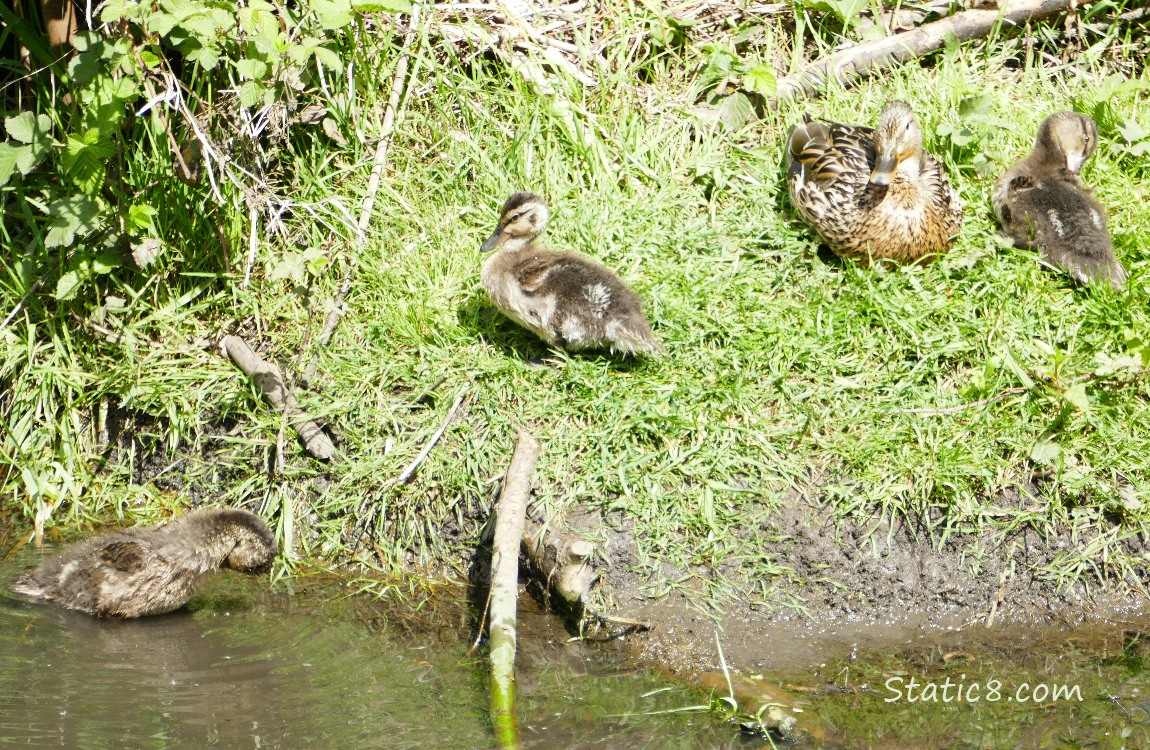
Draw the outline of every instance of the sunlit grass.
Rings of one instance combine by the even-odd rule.
[[[105,342],[77,323],[84,343],[48,346],[20,322],[3,333],[8,420],[56,421],[55,432],[15,424],[8,432],[39,435],[11,460],[54,488],[75,486],[50,522],[82,524],[99,515],[154,517],[164,505],[132,483],[151,472],[125,469],[124,460],[167,462],[158,483],[169,500],[242,503],[264,512],[295,555],[436,575],[466,575],[518,427],[531,429],[544,444],[536,492],[543,512],[590,508],[633,535],[639,567],[657,594],[680,584],[660,563],[702,580],[716,598],[752,595],[789,574],[772,553],[772,514],[795,486],[823,504],[830,517],[928,517],[934,539],[957,544],[1029,526],[1044,534],[1079,529],[1082,548],[1042,574],[1066,582],[1099,574],[1084,556],[1123,561],[1122,536],[1144,529],[1150,497],[1150,391],[1144,378],[1082,378],[1150,338],[1143,239],[1150,231],[1144,164],[1104,145],[1084,173],[1111,212],[1117,252],[1132,276],[1126,289],[1082,288],[1039,266],[1035,253],[1007,248],[994,225],[988,198],[996,175],[1027,150],[1043,116],[1095,98],[1107,70],[1089,61],[1059,69],[1019,65],[1021,42],[965,46],[816,101],[789,103],[736,133],[699,121],[689,94],[702,52],[694,47],[650,60],[632,52],[641,24],[625,14],[598,65],[596,89],[558,80],[559,94],[543,96],[499,63],[454,58],[454,48],[424,46],[407,111],[396,134],[345,315],[329,348],[316,352],[314,339],[354,247],[336,212],[290,216],[292,251],[311,245],[327,250],[330,266],[304,288],[265,277],[277,253],[261,257],[251,290],[238,289],[239,267],[229,277],[182,275],[172,290],[139,278],[114,282],[109,292],[142,301],[124,316],[131,344]],[[949,255],[928,266],[884,270],[829,260],[786,203],[780,156],[786,128],[803,113],[843,122],[873,123],[885,99],[909,100],[967,205],[963,235]],[[646,363],[554,352],[489,307],[478,285],[479,249],[508,193],[531,188],[552,202],[548,244],[593,255],[616,269],[641,295],[670,356]],[[349,144],[342,148],[313,132],[296,141],[291,185],[300,204],[333,200],[355,213],[364,190],[396,51],[359,44],[354,51],[354,97],[333,80],[331,108]],[[238,330],[295,373],[317,352],[320,373],[300,403],[330,424],[344,455],[327,468],[305,459],[291,433],[210,344],[220,332]],[[154,416],[134,450],[106,451],[95,438],[98,407],[105,402]],[[965,147],[935,135],[973,97],[983,97],[989,116]],[[410,484],[393,483],[465,392],[461,413]],[[1107,100],[1118,117],[1143,117],[1147,96],[1134,92]],[[30,518],[37,512],[27,488],[11,477],[12,502]],[[1088,409],[1064,396],[1074,383],[1084,383]],[[1101,548],[1088,541],[1116,526]],[[37,392],[34,381],[69,384]],[[58,392],[81,403],[60,406]],[[288,456],[276,470],[279,442]]]

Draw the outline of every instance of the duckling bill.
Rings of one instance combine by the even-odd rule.
[[[184,605],[197,591],[207,572],[223,567],[245,572],[256,572],[269,566],[277,551],[274,536],[263,519],[245,509],[217,508],[197,511],[163,526],[119,531],[80,543],[22,576],[9,587],[17,594],[105,618],[133,618],[170,612]]]
[[[802,219],[816,230],[837,255],[865,262],[875,258],[908,263],[949,250],[961,228],[962,202],[948,180],[943,166],[923,148],[923,135],[911,108],[902,101],[890,101],[884,106],[876,128],[813,121],[804,114],[804,122],[794,127],[789,135],[786,157],[790,200]]]
[[[550,250],[535,244],[550,218],[545,200],[530,192],[516,192],[504,204],[497,228],[481,247],[482,252],[494,252],[482,263],[481,282],[494,305],[507,316],[548,343],[572,351],[603,349],[634,355],[659,353],[664,349],[642,312],[642,300],[614,272],[599,262],[580,254]]]
[[[1058,112],[1047,117],[1038,129],[1034,148],[1030,154],[1013,165],[996,185],[992,199],[996,215],[1005,232],[1017,246],[1037,247],[1047,262],[1066,271],[1072,277],[1083,284],[1106,279],[1115,289],[1122,288],[1127,273],[1116,257],[1108,230],[1106,209],[1093,196],[1093,191],[1081,182],[1080,171],[1095,149],[1098,137],[1096,124],[1092,118],[1075,112]]]

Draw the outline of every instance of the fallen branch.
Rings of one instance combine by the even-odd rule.
[[[552,531],[547,526],[527,520],[523,537],[523,549],[530,563],[541,579],[562,598],[567,605],[576,609],[580,614],[585,610],[590,590],[599,577],[591,559],[595,549],[592,543],[576,535]]]
[[[320,460],[328,460],[336,455],[336,450],[330,439],[317,424],[303,413],[290,390],[286,386],[277,366],[258,357],[243,339],[229,334],[221,340],[220,345],[224,353],[246,374],[253,380],[268,403],[282,413],[299,435],[309,453]]]
[[[526,431],[520,431],[515,450],[505,477],[496,509],[496,522],[492,561],[489,626],[491,671],[490,700],[491,717],[499,748],[519,748],[520,734],[516,716],[515,671],[518,577],[518,562],[524,527],[526,509],[540,447],[539,443]]]
[[[903,63],[944,47],[948,39],[956,38],[960,41],[986,36],[999,22],[1017,25],[1051,16],[1075,7],[1075,0],[1002,0],[999,9],[979,9],[963,11],[904,33],[857,45],[805,66],[778,82],[775,100],[814,95],[830,80],[846,85],[858,77]]]

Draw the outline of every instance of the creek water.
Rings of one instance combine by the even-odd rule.
[[[342,748],[492,748],[483,658],[468,655],[472,617],[462,605],[415,623],[401,606],[389,612],[373,601],[305,578],[269,587],[267,579],[224,572],[212,578],[186,611],[134,621],[107,621],[15,598],[5,585],[41,557],[24,549],[0,567],[0,747],[91,749],[106,748]],[[805,705],[803,748],[859,747],[904,748],[1150,748],[1150,642],[1134,622],[1121,627],[1089,630],[952,633],[895,649],[841,655],[786,674],[770,674],[758,685],[780,686]],[[619,655],[573,640],[558,620],[524,602],[518,672],[524,747],[530,750],[581,748],[652,749],[771,748],[762,736],[749,736],[704,710],[708,695],[648,671],[618,668]],[[736,675],[735,688],[755,702],[756,682]]]
[[[332,593],[330,585],[319,591],[288,591],[286,586],[268,587],[267,579],[224,572],[212,578],[186,611],[132,621],[100,620],[44,604],[26,602],[6,592],[6,584],[40,558],[23,552],[0,568],[0,746],[92,750],[103,748],[288,748],[295,750],[334,748],[492,748],[482,657],[467,658],[469,617],[420,633],[393,623],[366,601]],[[525,748],[655,748],[746,747],[731,727],[715,723],[707,715],[657,714],[700,703],[700,694],[643,671],[618,672],[592,649],[574,642],[553,618],[529,614],[520,664],[521,715]]]

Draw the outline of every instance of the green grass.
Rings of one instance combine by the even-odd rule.
[[[428,41],[420,48],[413,94],[397,131],[343,322],[319,360],[320,377],[298,397],[310,412],[328,421],[346,458],[325,467],[305,457],[288,429],[282,472],[272,472],[281,420],[263,407],[251,386],[206,341],[236,329],[295,372],[303,369],[353,244],[333,199],[354,215],[364,192],[395,51],[357,44],[355,97],[335,87],[330,105],[350,144],[343,150],[313,131],[299,134],[280,190],[293,201],[283,240],[270,235],[250,289],[240,289],[247,240],[231,242],[231,277],[195,264],[168,267],[164,284],[142,276],[108,277],[106,290],[134,301],[115,321],[134,341],[109,344],[72,319],[19,317],[1,335],[5,456],[21,470],[8,475],[6,504],[28,516],[62,496],[47,525],[72,526],[107,518],[153,520],[188,498],[252,505],[272,520],[293,555],[435,578],[466,573],[519,427],[529,428],[544,444],[536,492],[546,512],[588,506],[635,530],[640,568],[657,594],[683,584],[663,577],[660,562],[671,563],[709,586],[714,599],[750,595],[787,574],[771,556],[771,517],[790,487],[815,493],[831,516],[930,516],[936,538],[967,539],[1028,524],[1042,533],[1092,529],[1121,531],[1088,557],[1121,564],[1120,537],[1146,529],[1148,510],[1118,499],[1120,470],[1144,507],[1150,504],[1150,387],[1144,377],[1105,376],[1085,381],[1086,410],[1065,399],[1065,390],[1100,364],[1150,339],[1144,238],[1150,235],[1145,164],[1117,148],[1112,125],[1084,176],[1109,208],[1118,255],[1131,273],[1125,291],[1078,287],[1038,265],[1036,253],[1006,248],[995,227],[988,199],[995,177],[1029,149],[1038,122],[1052,111],[1095,101],[1112,59],[1055,68],[1027,63],[1023,42],[1001,38],[944,52],[928,67],[908,66],[813,102],[787,103],[741,131],[700,124],[688,96],[705,54],[696,44],[660,57],[635,44],[647,13],[624,9],[608,28],[606,52],[586,63],[601,81],[593,90],[559,79],[563,96],[541,96],[503,65]],[[947,257],[927,267],[882,269],[826,261],[787,204],[780,161],[786,128],[805,111],[827,119],[871,124],[888,96],[909,100],[967,204],[963,234]],[[669,356],[650,363],[554,352],[490,308],[478,284],[479,247],[505,197],[516,189],[534,189],[552,202],[548,245],[587,253],[614,267],[641,295]],[[161,448],[169,466],[158,482],[134,486],[133,463],[102,460],[96,432],[101,403],[149,414],[134,462]],[[282,254],[309,246],[328,250],[331,266],[303,289],[265,274]],[[982,96],[999,128],[978,123],[975,142],[961,147],[934,135],[941,124],[957,122],[962,100]],[[466,406],[410,484],[392,484],[465,391]],[[1093,580],[1099,570],[1074,553],[1043,574],[1061,581]],[[1037,497],[1019,507],[1004,500],[1013,489],[1030,487],[1034,454],[1052,463]],[[1146,120],[1144,92],[1105,98],[1113,117]],[[187,258],[203,258],[206,228],[182,230]],[[1018,387],[1025,391],[953,413],[915,414],[981,401]],[[745,54],[787,60],[788,50],[752,48]],[[238,201],[219,213],[242,225],[246,211]],[[20,299],[5,288],[3,314]],[[355,540],[357,518],[372,539]]]

